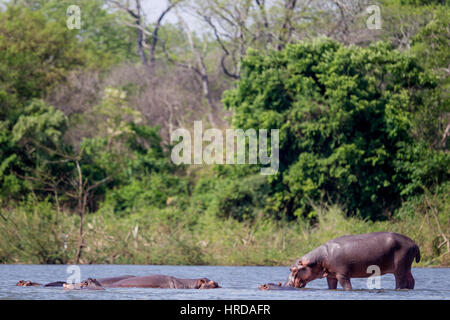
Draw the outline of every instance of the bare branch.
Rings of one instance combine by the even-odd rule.
[[[199,72],[202,84],[203,92],[209,106],[212,112],[216,112],[216,106],[211,96],[209,79],[203,56],[201,55],[199,51],[196,47],[193,39],[192,34],[187,24],[176,10],[176,14],[180,22],[183,26],[186,32],[185,32],[191,49],[196,59],[197,69]],[[212,113],[209,113],[209,120],[212,125],[215,126],[215,122],[213,118]]]
[[[123,23],[127,26],[132,27],[137,29],[138,35],[137,43],[138,47],[138,51],[142,64],[148,67],[153,67],[156,59],[155,55],[157,44],[159,39],[158,34],[164,18],[180,1],[169,1],[169,5],[167,7],[159,16],[154,27],[153,31],[149,31],[148,27],[145,23],[140,0],[135,0],[135,4],[136,10],[131,9],[127,0],[125,6],[121,1],[115,0],[107,0],[116,7],[126,12],[134,19],[134,23],[132,24],[125,22]],[[149,62],[145,53],[144,48],[149,49],[150,61]],[[151,45],[147,44],[146,37],[147,36],[151,37]]]

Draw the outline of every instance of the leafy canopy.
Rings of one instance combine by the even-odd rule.
[[[347,47],[331,40],[321,39],[313,42],[291,45],[281,52],[272,52],[268,55],[251,50],[242,65],[242,74],[236,88],[227,92],[223,100],[226,107],[234,111],[233,126],[244,129],[253,128],[280,129],[280,171],[277,176],[272,178],[272,194],[268,201],[266,210],[275,214],[283,213],[289,217],[298,216],[315,216],[310,202],[338,202],[347,207],[351,214],[376,219],[388,215],[401,203],[399,184],[409,180],[404,170],[395,166],[395,161],[403,145],[413,143],[408,133],[412,125],[411,113],[423,103],[426,92],[434,89],[436,85],[435,78],[421,68],[414,57],[398,52],[385,43],[378,43],[367,48]]]

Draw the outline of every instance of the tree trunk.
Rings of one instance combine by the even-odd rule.
[[[210,109],[208,116],[209,123],[216,128],[216,124],[214,120],[214,114],[216,111],[216,106],[211,96],[210,86],[206,67],[204,63],[204,59],[203,58],[195,46],[189,27],[177,12],[177,16],[179,20],[185,29],[188,40],[190,47],[194,54],[196,60],[197,68],[200,74],[200,78],[202,85],[202,90],[205,97],[208,105]]]
[[[78,159],[77,161],[76,159],[76,167],[77,167],[79,182],[78,180],[79,185],[78,200],[78,211],[80,218],[79,230],[78,235],[78,242],[77,249],[75,257],[75,264],[79,264],[82,252],[83,244],[83,230],[84,218],[86,207],[87,194],[84,193],[82,174]]]

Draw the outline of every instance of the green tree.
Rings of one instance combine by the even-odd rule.
[[[32,11],[26,8],[15,6],[8,6],[5,12],[0,12],[0,114],[0,120],[14,120],[22,111],[23,103],[32,98],[39,98],[44,96],[52,86],[63,80],[68,71],[83,65],[83,56],[78,47],[78,42],[74,33],[70,33],[67,28],[63,28],[56,22],[48,21],[43,13],[38,11]]]
[[[433,15],[433,19],[423,28],[418,33],[413,39],[411,51],[419,58],[423,67],[431,71],[438,77],[442,95],[433,95],[428,97],[429,101],[422,110],[416,114],[417,119],[415,129],[415,133],[419,139],[425,140],[426,144],[438,150],[444,149],[448,149],[448,138],[450,135],[450,105],[449,101],[450,81],[450,53],[448,49],[450,46],[450,31],[449,27],[450,21],[450,10],[442,10],[436,9]]]
[[[161,171],[168,167],[161,159],[163,154],[160,144],[161,140],[154,128],[139,125],[140,115],[127,106],[123,92],[109,87],[103,101],[97,108],[97,112],[105,117],[103,122],[99,125],[99,131],[105,133],[93,138],[84,138],[78,149],[64,142],[64,137],[68,123],[67,117],[60,111],[46,104],[41,100],[35,99],[25,108],[23,113],[18,119],[12,130],[13,142],[22,146],[24,165],[21,172],[14,172],[40,200],[48,198],[54,201],[59,211],[62,204],[67,208],[73,209],[80,217],[79,230],[79,239],[75,261],[80,261],[83,245],[83,225],[86,214],[97,209],[99,201],[103,200],[108,189],[132,184],[136,180],[151,173]],[[160,191],[154,189],[153,193]]]
[[[120,22],[126,18],[126,14],[119,11],[115,12],[107,9],[103,0],[20,0],[16,2],[16,6],[29,8],[31,10],[43,14],[47,20],[57,23],[68,32],[77,37],[79,44],[79,49],[86,52],[86,63],[91,68],[107,68],[119,63],[126,61],[136,61],[138,58],[136,47],[136,33],[128,28],[124,28]],[[76,29],[68,30],[66,23],[68,18],[67,9],[72,5],[77,5],[80,9],[80,29]]]
[[[433,76],[422,69],[415,58],[397,51],[387,44],[378,43],[367,48],[347,47],[330,40],[321,40],[289,46],[284,50],[266,55],[251,50],[243,63],[243,72],[236,88],[227,92],[223,100],[226,107],[234,111],[233,126],[240,128],[280,128],[280,172],[272,178],[272,192],[267,204],[267,210],[273,213],[290,216],[315,216],[310,202],[324,201],[342,203],[350,214],[377,219],[389,216],[399,206],[401,199],[400,185],[409,179],[407,173],[394,164],[403,144],[414,143],[409,134],[412,123],[411,113],[423,106],[424,96],[435,90],[436,82]]]
[[[76,36],[66,28],[61,28],[58,23],[47,20],[43,13],[18,6],[8,5],[4,11],[0,13],[0,135],[1,139],[0,152],[0,184],[2,188],[1,194],[2,198],[15,198],[21,195],[24,186],[15,176],[14,172],[23,172],[24,167],[33,166],[24,149],[13,139],[12,130],[19,117],[24,114],[25,107],[31,99],[42,98],[54,86],[64,80],[67,72],[83,65],[83,53],[78,49]]]

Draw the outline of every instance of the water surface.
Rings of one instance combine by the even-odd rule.
[[[164,274],[182,278],[195,278],[206,277],[220,283],[222,289],[201,290],[134,288],[108,288],[104,291],[76,290],[65,290],[61,288],[29,287],[20,287],[14,286],[18,280],[29,280],[43,284],[55,281],[65,281],[71,273],[67,273],[67,265],[0,265],[0,299],[53,300],[79,299],[98,300],[133,300],[164,299],[201,300],[226,299],[242,300],[289,300],[316,299],[325,300],[329,299],[358,300],[406,300],[417,299],[434,300],[441,299],[450,300],[450,268],[413,268],[412,273],[416,281],[414,290],[394,290],[395,286],[394,276],[390,274],[381,276],[381,289],[367,290],[367,279],[351,279],[354,291],[343,291],[338,285],[338,290],[328,290],[326,279],[315,280],[307,284],[307,288],[297,291],[258,291],[258,285],[270,282],[284,282],[289,274],[289,267],[221,266],[163,266],[141,265],[80,265],[81,279],[109,277],[128,274],[139,276],[154,274]]]

